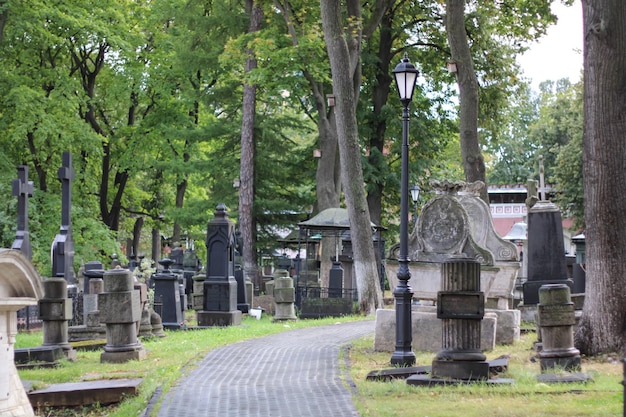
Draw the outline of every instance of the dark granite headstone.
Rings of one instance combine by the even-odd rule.
[[[542,201],[536,203],[528,212],[528,226],[527,230],[528,238],[527,258],[528,266],[528,278],[523,287],[523,299],[524,305],[536,305],[539,301],[539,289],[542,285],[565,283],[571,288],[573,283],[568,277],[567,271],[563,238],[562,219],[559,208],[549,201]]]
[[[74,262],[74,245],[71,227],[71,207],[72,195],[71,191],[72,183],[75,174],[72,168],[72,158],[70,152],[64,152],[62,157],[63,159],[63,165],[58,171],[58,177],[62,184],[62,202],[61,227],[52,244],[52,275],[55,277],[63,277],[68,283],[68,290],[72,292],[76,291],[75,285]]]
[[[161,316],[163,327],[170,329],[180,329],[183,324],[184,320],[180,303],[179,276],[169,269],[173,262],[170,258],[166,258],[159,261],[163,268],[160,272],[153,274],[152,279],[154,283],[154,298],[162,304]]]
[[[206,279],[203,284],[204,288],[204,310],[197,313],[198,326],[220,326],[237,325],[241,323],[242,313],[237,308],[237,283],[234,276],[235,242],[234,224],[228,218],[226,206],[220,203],[216,209],[214,218],[208,223],[206,244],[207,252]]]

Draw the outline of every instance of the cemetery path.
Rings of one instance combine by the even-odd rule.
[[[375,325],[374,320],[370,320],[289,331],[246,341],[211,351],[198,365],[163,397],[158,417],[354,417],[358,416],[350,391],[345,385],[350,383],[349,377],[340,368],[339,358],[340,348],[351,340],[374,333]]]

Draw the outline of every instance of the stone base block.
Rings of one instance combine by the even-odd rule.
[[[103,325],[95,327],[81,325],[68,327],[68,334],[69,342],[73,342],[89,340],[106,339],[106,327]]]
[[[520,340],[520,332],[521,314],[519,310],[501,310],[497,309],[491,310],[487,310],[485,311],[497,315],[496,341],[496,345],[504,345],[513,344]]]
[[[276,303],[276,312],[274,318],[273,316],[273,321],[297,320],[295,313],[294,303]]]
[[[466,380],[485,380],[489,378],[489,363],[486,361],[460,361],[434,360],[432,364],[432,376],[436,378],[446,378]]]
[[[420,311],[412,311],[412,349],[416,351],[439,352],[442,348],[442,325],[436,314],[436,310],[432,307],[432,312]],[[383,309],[378,309],[376,315],[374,350],[378,351],[391,352],[395,351],[396,329],[396,314],[395,310]],[[487,351],[492,350],[495,346],[497,319],[496,315],[491,313],[486,313],[484,318],[481,323],[481,351]]]
[[[146,359],[147,355],[146,350],[142,347],[135,350],[128,351],[110,352],[103,352],[100,357],[100,363],[124,363],[133,360],[141,361]]]
[[[221,326],[240,325],[242,321],[242,312],[238,310],[225,312],[221,311],[201,311],[197,312],[197,318],[198,326],[205,327]]]
[[[18,349],[14,349],[14,359],[15,363],[22,364],[30,362],[55,362],[66,357],[65,356],[63,350],[60,346],[42,346],[38,347]]]
[[[445,378],[434,378],[428,375],[423,375],[419,374],[417,375],[413,375],[407,378],[406,381],[408,385],[421,386],[448,385],[454,385],[467,384],[479,382],[482,384],[491,385],[513,384],[515,380],[507,378],[502,378],[483,380],[478,381],[474,380],[453,379]]]
[[[542,373],[546,371],[563,370],[570,372],[579,371],[581,370],[581,356],[579,355],[567,357],[542,357],[540,352],[539,357],[540,365]]]
[[[585,373],[560,373],[558,374],[541,374],[537,376],[537,381],[541,383],[545,383],[549,384],[556,383],[584,383],[588,382],[593,381],[593,377]]]
[[[537,305],[528,305],[520,304],[517,308],[520,312],[520,317],[521,321],[530,322],[535,322],[535,320],[537,312]]]

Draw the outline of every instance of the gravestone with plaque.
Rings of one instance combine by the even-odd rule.
[[[225,326],[241,324],[242,312],[237,309],[237,283],[234,277],[235,240],[234,225],[228,217],[226,206],[220,203],[217,207],[213,219],[208,223],[206,245],[207,250],[206,279],[203,283],[203,310],[197,313],[198,326]]]

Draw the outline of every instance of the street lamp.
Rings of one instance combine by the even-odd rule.
[[[400,242],[399,265],[397,274],[398,284],[393,293],[395,298],[396,316],[396,346],[391,358],[391,364],[401,366],[412,366],[416,359],[411,347],[412,337],[411,308],[413,293],[412,289],[407,284],[411,276],[409,268],[408,247],[408,176],[409,166],[408,143],[409,112],[408,107],[411,101],[418,73],[414,65],[409,62],[407,53],[393,71],[400,100],[403,106],[402,119],[402,148],[401,171],[401,199],[400,222]]]
[[[420,192],[420,187],[416,184],[414,184],[410,189],[411,197],[415,207],[414,226],[414,230],[416,226],[418,218],[418,203]]]

